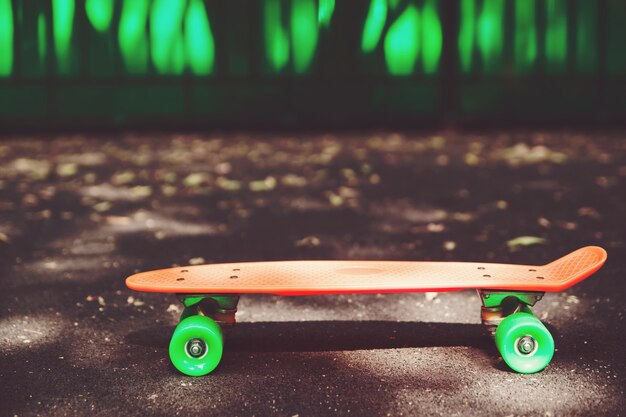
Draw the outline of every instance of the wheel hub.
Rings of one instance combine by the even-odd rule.
[[[530,336],[523,336],[518,342],[517,347],[520,353],[527,355],[531,353],[535,350],[536,344],[536,343],[535,339]]]
[[[198,358],[204,355],[207,349],[205,342],[199,339],[191,339],[187,344],[186,350],[189,355],[194,358]]]

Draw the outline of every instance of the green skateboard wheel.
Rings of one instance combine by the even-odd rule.
[[[213,320],[207,317],[198,315],[194,315],[181,321],[175,330],[169,345],[169,352],[170,358],[174,366],[181,372],[187,375],[194,376],[200,376],[208,374],[216,368],[221,359],[223,351],[223,338],[221,330],[218,324]]]
[[[531,314],[520,312],[506,317],[499,325],[496,330],[495,341],[503,359],[511,369],[517,372],[527,374],[538,372],[545,368],[550,362],[554,353],[554,341],[551,334],[541,322]]]

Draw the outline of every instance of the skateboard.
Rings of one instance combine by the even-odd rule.
[[[185,307],[169,344],[169,355],[173,364],[180,372],[192,376],[206,375],[217,367],[223,355],[223,329],[234,325],[239,297],[243,294],[271,294],[289,296],[336,294],[422,292],[446,292],[467,289],[476,289],[482,301],[481,314],[482,321],[491,334],[502,357],[509,367],[518,373],[533,373],[543,370],[550,362],[554,352],[554,340],[545,325],[533,315],[531,308],[548,292],[558,292],[570,287],[596,272],[604,263],[607,257],[605,250],[599,247],[588,245],[544,266],[463,262],[379,261],[284,261],[231,263],[178,267],[138,273],[127,278],[126,285],[134,291],[176,293]]]

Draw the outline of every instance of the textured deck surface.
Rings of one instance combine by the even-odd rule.
[[[537,291],[560,291],[580,281],[599,269],[606,260],[606,253],[603,248],[590,246],[580,249],[544,266],[530,266],[506,264],[457,262],[351,261],[291,261],[218,264],[180,267],[139,273],[128,278],[125,283],[132,289],[151,292],[197,293],[258,293],[284,295],[311,295],[348,293],[446,291],[465,289],[503,289]]]

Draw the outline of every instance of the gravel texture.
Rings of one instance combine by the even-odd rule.
[[[229,416],[400,415],[581,415],[622,415],[624,408],[626,326],[624,322],[625,307],[626,132],[546,132],[500,131],[483,133],[339,132],[332,134],[280,133],[148,134],[69,135],[49,137],[4,136],[0,146],[0,415],[225,415]],[[546,295],[534,311],[554,333],[557,349],[552,363],[541,373],[523,376],[509,371],[480,323],[480,301],[474,292],[299,297],[245,296],[240,302],[237,325],[228,333],[223,360],[215,372],[199,379],[183,376],[169,363],[167,346],[181,308],[173,295],[133,293],[124,286],[124,278],[136,271],[193,263],[291,259],[364,259],[484,261],[541,264],[591,243],[605,247],[610,255],[606,265],[594,276],[565,292]]]

